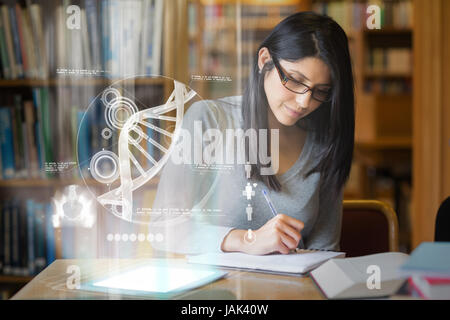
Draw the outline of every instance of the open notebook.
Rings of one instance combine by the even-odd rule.
[[[230,253],[210,253],[192,256],[188,256],[188,262],[191,263],[213,265],[218,266],[274,272],[289,273],[296,273],[303,274],[317,267],[328,260],[334,258],[340,258],[345,257],[345,253],[341,252],[310,250],[297,250],[296,253],[286,254],[252,255],[234,252]]]

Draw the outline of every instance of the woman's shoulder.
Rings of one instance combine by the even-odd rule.
[[[212,100],[200,100],[193,103],[188,109],[185,115],[185,119],[193,121],[198,120],[211,124],[215,123],[221,127],[227,128],[234,127],[240,124],[242,120],[241,110],[242,102],[242,96],[230,96]]]

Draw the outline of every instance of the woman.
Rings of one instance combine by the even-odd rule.
[[[236,164],[229,174],[223,173],[212,183],[186,166],[166,165],[162,174],[155,205],[162,207],[184,206],[191,201],[190,208],[199,208],[197,200],[207,193],[207,200],[202,202],[201,207],[215,209],[221,213],[214,217],[194,214],[179,224],[165,227],[166,236],[163,249],[188,253],[218,250],[226,252],[237,251],[258,255],[276,252],[285,254],[298,247],[332,250],[339,250],[343,186],[349,174],[354,144],[354,100],[352,71],[346,34],[331,18],[310,12],[299,12],[288,17],[278,24],[258,48],[249,82],[243,96],[230,97],[193,104],[185,115],[183,127],[190,132],[195,132],[195,122],[200,121],[204,132],[211,128],[232,129],[278,130],[279,140],[271,140],[272,135],[267,135],[268,145],[280,142],[278,160],[274,157],[269,165],[277,170],[271,174],[261,174],[266,168],[259,153],[256,162],[250,165]],[[278,211],[275,217],[261,192],[265,188]],[[252,149],[245,149],[245,160],[252,158]],[[246,187],[250,188],[248,198],[241,196]],[[185,186],[183,190],[177,190],[175,185]],[[229,139],[224,142],[225,147],[231,144]],[[260,140],[258,146],[265,142]]]

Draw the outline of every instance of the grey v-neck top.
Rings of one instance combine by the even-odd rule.
[[[187,164],[182,164],[169,160],[162,171],[153,208],[167,213],[152,216],[151,232],[163,233],[163,241],[152,243],[156,249],[186,254],[219,251],[224,237],[233,229],[256,230],[274,217],[262,193],[263,189],[267,190],[277,212],[286,214],[304,222],[305,227],[302,231],[303,247],[328,250],[339,250],[342,210],[342,190],[339,197],[332,199],[330,190],[320,190],[320,173],[316,172],[305,178],[304,176],[318,161],[321,148],[315,141],[313,131],[308,131],[305,143],[298,159],[288,171],[278,177],[283,189],[278,192],[271,190],[260,181],[247,178],[244,164],[240,163],[210,166]],[[234,96],[219,99],[196,102],[189,108],[184,117],[182,128],[191,134],[191,163],[193,159],[195,141],[203,145],[203,151],[208,150],[207,146],[218,141],[216,136],[200,140],[201,133],[207,133],[209,129],[218,129],[223,133],[222,138],[223,158],[230,155],[230,150],[234,150],[234,158],[237,158],[237,147],[229,149],[233,140],[236,147],[237,142],[226,134],[227,129],[242,129],[242,96]],[[245,191],[249,182],[252,189],[250,200]],[[184,147],[183,151],[174,152],[175,155],[186,154],[188,148]],[[251,205],[251,218],[247,213]]]

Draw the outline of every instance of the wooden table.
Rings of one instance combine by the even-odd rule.
[[[281,275],[226,269],[228,273],[225,278],[177,296],[176,299],[198,299],[202,300],[209,299],[249,299],[260,300],[267,299],[279,300],[314,299],[325,299],[310,277],[300,276]],[[95,292],[84,291],[67,288],[66,281],[71,274],[66,272],[69,265],[75,265],[80,267],[81,282],[99,277],[103,277],[110,273],[117,272],[133,266],[138,266],[149,262],[149,260],[141,259],[66,259],[55,261],[12,297],[13,300],[28,299],[138,299],[147,297],[133,296],[125,296]]]

